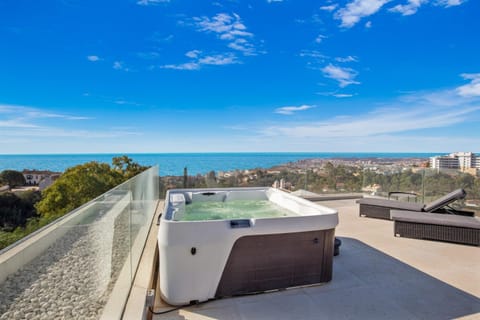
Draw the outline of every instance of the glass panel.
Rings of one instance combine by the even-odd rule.
[[[377,196],[402,201],[426,203],[433,201],[459,188],[463,188],[467,194],[465,199],[457,201],[450,205],[460,210],[474,211],[478,215],[480,211],[480,178],[472,174],[452,169],[415,168],[395,173],[377,173],[371,170],[364,170],[363,175],[363,192],[371,196]]]
[[[3,275],[8,275],[0,285],[0,319],[32,318],[39,310],[45,318],[78,318],[99,319],[103,314],[117,319],[122,313],[155,211],[159,196],[158,167],[153,167],[68,214],[0,255],[0,270]]]
[[[424,184],[424,197],[426,203],[439,198],[459,188],[462,188],[466,191],[467,195],[465,199],[457,201],[450,205],[456,209],[476,212],[478,216],[480,212],[480,178],[469,173],[458,171],[460,170],[444,169],[429,169],[425,171]]]
[[[313,162],[310,160],[293,171],[287,172],[285,171],[280,174],[284,180],[286,187],[300,195],[306,197],[314,197],[318,195],[324,196],[329,195],[340,195],[344,196],[348,194],[359,193],[362,189],[362,170],[361,168],[328,162]]]
[[[425,173],[425,169],[415,168],[404,170],[398,170],[391,172],[386,171],[378,172],[370,167],[363,170],[363,185],[362,190],[366,195],[382,197],[394,200],[409,202],[423,202],[423,181]]]

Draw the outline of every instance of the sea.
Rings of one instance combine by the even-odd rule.
[[[274,166],[305,159],[356,158],[428,158],[439,154],[437,153],[365,153],[290,153],[285,153],[159,153],[105,154],[44,154],[0,155],[0,172],[7,169],[21,171],[25,169],[46,170],[62,172],[70,167],[92,161],[102,162],[111,164],[112,158],[118,156],[126,155],[139,164],[148,166],[159,165],[159,172],[160,176],[174,175],[178,176],[183,175],[183,171],[186,166],[190,175],[205,174],[211,171],[226,171],[262,168],[270,168]]]

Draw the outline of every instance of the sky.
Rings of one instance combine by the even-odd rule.
[[[235,152],[431,152],[480,151],[480,1],[472,0],[294,0],[207,1],[193,0],[128,0],[123,1],[53,0],[38,1],[2,0],[0,4],[0,154],[94,153]]]

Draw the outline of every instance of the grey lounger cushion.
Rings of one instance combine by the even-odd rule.
[[[444,196],[425,205],[423,209],[423,211],[427,212],[431,212],[439,209],[445,206],[454,201],[465,198],[466,194],[466,192],[462,189],[458,189]]]
[[[448,226],[452,226],[475,229],[480,229],[480,220],[474,217],[461,216],[457,215],[429,213],[427,212],[416,212],[401,210],[390,210],[391,220],[427,224],[431,224]]]
[[[374,198],[365,198],[357,200],[357,204],[358,203],[362,205],[366,205],[384,207],[392,209],[406,210],[413,211],[422,211],[425,205],[420,203],[412,203],[393,200],[382,199]]]

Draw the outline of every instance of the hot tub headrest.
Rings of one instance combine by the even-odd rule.
[[[201,191],[197,192],[193,192],[192,195],[192,202],[206,202],[208,201],[223,202],[227,196],[228,192],[226,191]]]

